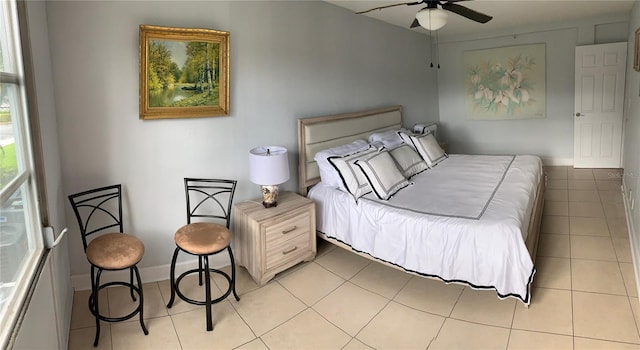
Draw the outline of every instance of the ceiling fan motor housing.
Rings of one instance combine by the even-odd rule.
[[[416,18],[421,26],[426,29],[431,31],[441,29],[447,22],[448,15],[447,12],[441,9],[428,7],[421,10],[416,14]]]

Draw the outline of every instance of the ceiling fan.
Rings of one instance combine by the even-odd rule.
[[[356,14],[364,14],[375,10],[379,10],[399,6],[411,6],[423,4],[427,5],[418,12],[414,20],[410,26],[410,28],[421,26],[429,30],[437,30],[446,24],[447,14],[447,10],[477,22],[484,23],[490,21],[493,17],[476,11],[464,6],[456,4],[456,2],[471,0],[447,0],[443,1],[435,0],[422,0],[417,2],[400,3],[377,7],[364,11],[356,12]]]

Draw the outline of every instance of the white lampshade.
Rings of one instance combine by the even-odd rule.
[[[447,19],[448,15],[446,11],[438,8],[426,8],[421,10],[416,14],[416,18],[421,26],[428,30],[437,30],[443,27],[447,23]]]
[[[260,146],[250,150],[250,170],[249,168],[250,181],[259,185],[277,185],[288,181],[290,176],[287,149],[279,146]]]

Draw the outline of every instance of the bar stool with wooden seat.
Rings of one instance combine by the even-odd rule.
[[[171,297],[167,305],[168,309],[173,306],[176,294],[187,303],[206,306],[206,326],[207,332],[213,330],[213,325],[211,305],[223,300],[233,293],[236,300],[240,300],[235,288],[235,263],[230,244],[232,240],[232,236],[229,230],[231,213],[231,207],[237,181],[233,180],[184,178],[187,212],[187,224],[179,229],[174,236],[176,246],[171,263],[170,272]],[[179,284],[184,277],[197,272],[199,276],[199,285],[202,286],[204,274],[205,294],[203,301],[188,298],[179,290]],[[175,267],[179,251],[198,257],[198,268],[189,270],[175,278]],[[209,267],[209,257],[226,250],[228,252],[231,266],[231,276],[223,271]],[[229,287],[223,295],[212,300],[211,293],[211,272],[219,274],[228,281]],[[217,219],[225,224],[210,222],[192,222],[193,218]]]
[[[127,320],[139,314],[141,328],[146,336],[148,332],[143,320],[143,308],[144,302],[141,278],[136,264],[142,259],[144,252],[144,245],[139,239],[132,235],[124,232],[123,227],[122,202],[122,193],[121,184],[93,189],[68,196],[79,225],[85,254],[91,266],[91,285],[92,291],[88,301],[89,309],[95,318],[96,326],[96,333],[94,341],[94,347],[98,345],[100,333],[100,321],[117,322]],[[129,288],[132,300],[137,301],[134,292],[138,294],[139,302],[136,308],[130,314],[120,317],[108,317],[99,313],[99,290],[115,285],[121,285]],[[129,269],[129,282],[121,281],[115,281],[100,285],[100,279],[103,271],[113,271]],[[102,233],[88,242],[87,237],[98,232]],[[133,277],[135,273],[137,285],[134,284]]]

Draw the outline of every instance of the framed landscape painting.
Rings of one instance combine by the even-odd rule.
[[[222,116],[229,114],[229,33],[215,30],[165,27],[149,25],[140,25],[140,76],[139,105],[140,119],[184,118]]]

